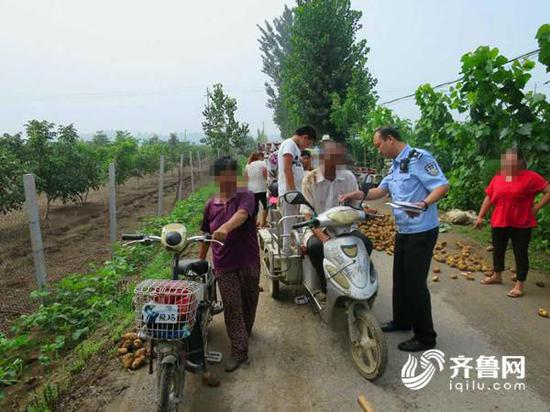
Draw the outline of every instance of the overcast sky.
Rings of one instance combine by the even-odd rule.
[[[98,130],[128,129],[133,132],[201,131],[201,114],[205,101],[205,88],[220,81],[238,101],[238,118],[248,122],[253,132],[265,122],[265,130],[272,135],[277,133],[270,111],[265,107],[264,76],[260,71],[261,59],[257,43],[258,31],[255,25],[280,15],[286,0],[161,0],[157,1],[129,0],[0,0],[0,133],[20,131],[26,121],[37,118],[63,124],[74,123],[79,131],[89,133]],[[444,82],[458,77],[460,55],[481,45],[497,46],[509,58],[538,48],[534,35],[541,24],[550,22],[550,0],[364,0],[353,2],[353,6],[363,12],[361,37],[366,38],[370,47],[369,68],[376,78],[381,102],[413,92],[419,84]],[[401,116],[414,118],[418,116],[413,99],[390,105]],[[539,66],[530,85],[548,94],[550,84],[542,86],[550,78]]]

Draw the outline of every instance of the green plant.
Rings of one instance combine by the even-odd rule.
[[[47,384],[42,390],[40,395],[36,394],[30,404],[25,407],[25,412],[48,412],[56,410],[56,407],[59,399],[60,391],[59,386],[52,384]]]

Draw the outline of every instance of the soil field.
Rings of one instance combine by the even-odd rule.
[[[99,190],[90,192],[86,204],[65,204],[54,202],[50,207],[50,218],[41,224],[45,253],[48,281],[53,282],[70,273],[79,272],[86,272],[92,263],[99,264],[110,257],[108,188],[103,187]],[[29,294],[36,286],[28,226],[25,211],[21,210],[0,217],[0,296],[0,331],[7,331],[10,321],[21,314],[30,312],[37,304],[29,298]],[[141,179],[133,178],[119,188],[117,194],[117,234],[134,231],[139,228],[143,218],[156,215],[158,202],[158,175],[152,175]],[[175,203],[178,183],[178,170],[167,171],[164,177],[164,212],[168,213]],[[189,172],[184,170],[183,193],[188,193],[191,189],[191,182]],[[39,205],[43,217],[47,199],[40,197]]]

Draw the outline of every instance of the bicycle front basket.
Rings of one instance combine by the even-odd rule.
[[[133,302],[137,330],[144,332],[147,337],[156,340],[180,340],[190,335],[195,321],[198,306],[203,290],[203,284],[187,280],[146,280],[136,286]]]

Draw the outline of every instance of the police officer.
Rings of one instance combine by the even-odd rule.
[[[393,278],[393,320],[382,325],[382,330],[386,332],[413,330],[414,336],[410,339],[397,345],[400,350],[413,352],[426,350],[435,347],[437,335],[433,326],[430,295],[427,285],[427,278],[435,244],[438,236],[438,216],[436,203],[448,192],[449,186],[447,180],[433,156],[425,150],[412,148],[404,142],[396,129],[389,127],[382,127],[375,131],[373,142],[381,155],[386,158],[393,159],[390,171],[377,188],[369,190],[367,200],[382,198],[389,193],[394,201],[403,201],[410,202],[422,209],[421,213],[408,212],[394,208],[394,215],[397,227],[394,251]],[[342,196],[341,200],[363,198],[363,192],[354,192]]]

